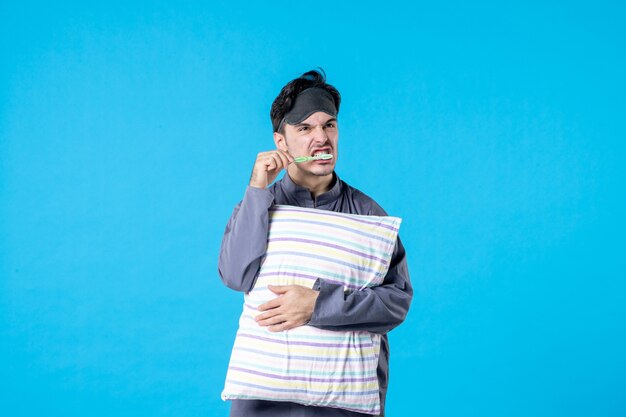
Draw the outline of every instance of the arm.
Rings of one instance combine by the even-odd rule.
[[[268,228],[268,209],[272,205],[274,198],[271,192],[266,189],[248,186],[242,201],[236,206],[226,227],[221,246],[218,262],[218,272],[225,285],[234,290],[247,292],[252,289],[262,258],[266,252]]]
[[[258,310],[264,312],[255,318],[260,326],[268,326],[269,331],[282,331],[305,324],[322,329],[338,331],[369,331],[374,333],[385,334],[403,322],[407,314],[413,295],[413,290],[410,282],[405,251],[399,236],[391,258],[390,267],[381,285],[357,291],[345,292],[343,285],[329,282],[318,278],[312,290],[303,287],[293,286],[274,287],[279,291],[272,290],[281,296],[260,306]],[[386,215],[383,209],[372,201],[372,206],[368,213],[378,215]]]
[[[384,334],[400,324],[406,316],[412,297],[413,292],[409,279],[406,263],[406,255],[401,242],[398,238],[392,257],[389,270],[382,284],[378,286],[345,294],[343,285],[332,283],[318,278],[312,290],[298,285],[282,286],[270,286],[272,291],[280,296],[258,307],[263,313],[256,317],[257,323],[262,326],[268,326],[268,330],[274,332],[288,330],[305,324],[326,330],[345,331],[357,331],[361,330]]]
[[[263,152],[258,154],[252,171],[251,178],[243,199],[235,208],[226,227],[221,246],[218,262],[218,272],[225,285],[234,290],[247,292],[251,290],[260,267],[261,259],[266,253],[269,218],[268,209],[273,204],[274,196],[267,188],[277,176],[279,172],[293,162],[293,158],[284,151],[277,150],[273,151]]]
[[[308,324],[315,327],[328,330],[349,331],[363,330],[381,334],[387,333],[405,320],[412,299],[413,291],[410,281],[406,259],[406,254],[400,238],[398,237],[387,275],[381,285],[357,291],[345,292],[342,285],[328,282],[319,278],[314,287],[319,291],[313,314]]]

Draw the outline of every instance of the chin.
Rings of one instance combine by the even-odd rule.
[[[331,174],[334,170],[334,168],[329,168],[331,169],[327,169],[316,171],[317,172],[312,172],[313,175],[320,176],[327,176]]]

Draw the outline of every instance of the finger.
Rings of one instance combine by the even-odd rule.
[[[271,332],[279,332],[291,329],[291,328],[298,327],[291,324],[288,322],[283,322],[278,324],[269,326],[266,328]]]
[[[282,286],[268,285],[268,289],[277,294],[283,294],[289,291],[290,288],[291,290],[291,286]]]
[[[275,170],[277,166],[277,162],[273,156],[274,155],[267,155],[264,160],[265,169],[268,171],[270,171]]]
[[[258,321],[257,320],[257,324],[264,327],[267,326],[276,325],[284,322],[285,318],[281,315],[274,315],[276,316],[269,317],[265,319]]]
[[[279,149],[276,149],[275,152],[280,154],[286,157],[288,160],[293,159],[293,158],[288,151],[283,150]]]
[[[293,157],[286,152],[279,150],[271,151],[262,152],[258,153],[257,158],[258,161],[262,161],[267,168],[270,158],[272,158],[275,162],[277,164],[270,169],[275,169],[278,167],[287,167],[291,161],[293,163]]]
[[[267,320],[265,319],[271,318],[280,314],[283,313],[283,309],[273,308],[258,314],[253,318],[257,321]]]
[[[296,323],[287,321],[284,321],[284,322],[269,326],[266,328],[271,332],[282,332],[286,330],[290,330],[295,328],[299,326]]]
[[[283,168],[284,168],[288,167],[289,163],[288,158],[283,154],[279,152],[277,152],[276,155],[280,158]]]
[[[285,167],[287,167],[293,160],[293,159],[288,153],[281,150],[278,150],[278,153],[281,158],[283,161]]]
[[[274,309],[257,315],[254,318],[257,322],[265,320],[270,318],[278,314],[278,312],[274,311]]]
[[[273,168],[271,169],[279,171],[283,168],[283,162],[281,158],[275,153],[272,153],[272,154],[268,156],[272,159],[273,163]]]
[[[257,154],[257,156],[256,163],[259,164],[265,165],[270,161],[270,157],[272,153],[273,152],[261,152]]]
[[[277,308],[281,306],[281,299],[280,301],[278,297],[274,299],[269,301],[259,306],[258,309],[260,311],[264,311],[273,309]]]
[[[280,168],[287,168],[288,164],[288,160],[282,154],[278,152],[277,151],[274,155],[275,159],[280,163]]]

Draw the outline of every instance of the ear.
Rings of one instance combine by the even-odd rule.
[[[274,141],[277,148],[278,149],[287,152],[287,144],[285,135],[277,132],[274,132]]]

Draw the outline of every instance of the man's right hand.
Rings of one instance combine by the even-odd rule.
[[[286,169],[290,163],[294,162],[294,158],[286,152],[281,150],[274,150],[272,151],[262,152],[258,154],[252,172],[249,185],[258,188],[265,188],[273,182],[282,169]]]

